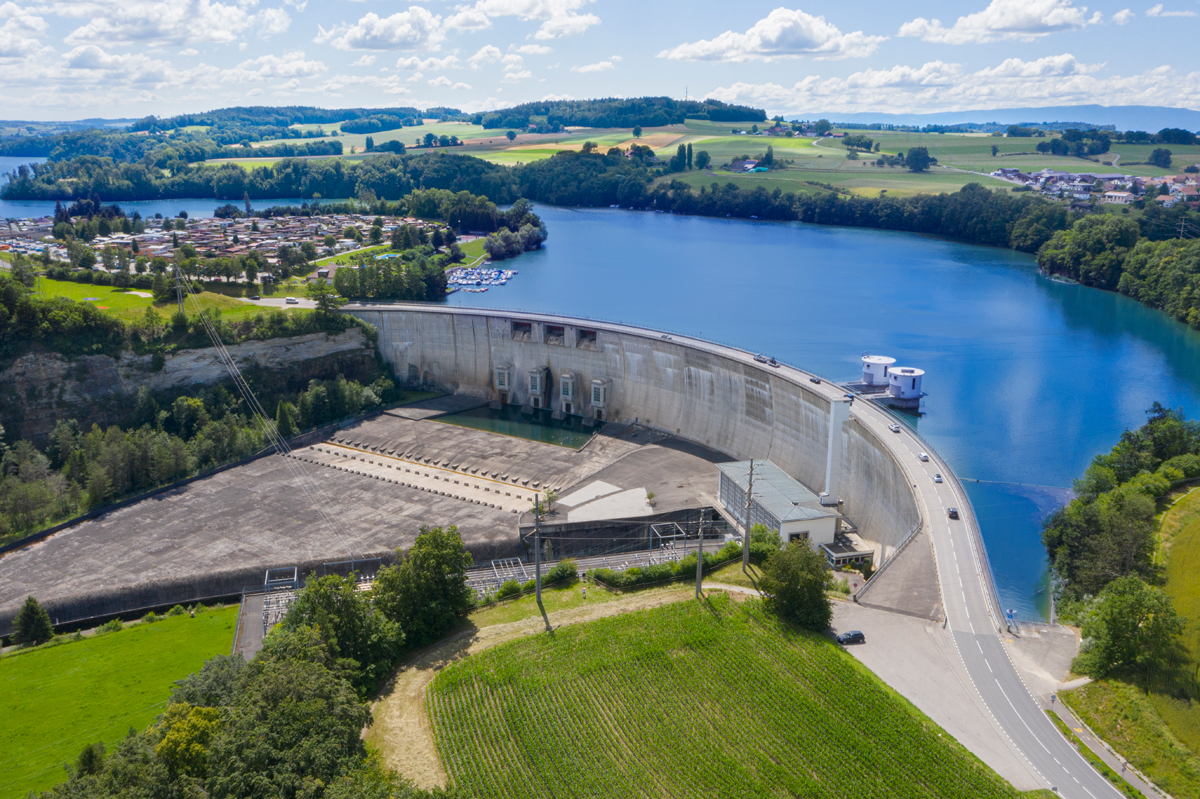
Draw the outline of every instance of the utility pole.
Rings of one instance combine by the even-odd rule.
[[[540,497],[535,495],[534,503],[535,523],[535,581],[536,599],[539,606],[542,604],[541,585],[541,550],[540,527],[540,515],[541,511],[540,502]]]
[[[754,463],[752,458],[749,462],[749,471],[748,486],[746,496],[744,522],[743,551],[742,563],[744,572],[748,570],[749,565],[750,525],[750,514],[753,492],[754,470]]]
[[[179,312],[184,312],[183,288],[181,278],[181,274],[178,261],[175,262],[175,276],[177,299]]]
[[[701,595],[702,576],[704,549],[703,544],[705,513],[704,508],[700,508],[700,515],[698,541],[697,562],[695,596],[698,600]]]

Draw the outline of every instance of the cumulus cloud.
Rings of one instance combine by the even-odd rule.
[[[587,65],[572,67],[570,71],[580,73],[590,73],[608,71],[616,68],[614,63],[610,60],[606,60],[596,63]]]
[[[350,64],[353,66],[363,67],[370,66],[375,62],[376,57],[372,55],[364,55]]]
[[[1099,23],[1101,15],[1097,12],[1089,21],[1086,17],[1087,7],[1076,7],[1071,0],[994,0],[982,11],[959,18],[952,27],[947,28],[937,19],[928,20],[919,17],[901,26],[898,36],[920,38],[926,41],[951,44],[972,44],[1003,40],[1016,40],[1029,41],[1058,32],[1082,29],[1087,25]]]
[[[178,55],[183,56],[195,56],[199,54],[199,51],[193,48],[186,48],[183,50],[179,51]]]
[[[202,64],[189,70],[178,70],[167,61],[136,53],[117,54],[109,52],[95,45],[83,45],[74,48],[62,56],[61,62],[49,65],[47,69],[32,77],[46,80],[63,89],[118,83],[125,85],[146,86],[157,89],[170,88],[178,89],[214,74],[216,69]]]
[[[368,13],[351,26],[338,26],[328,30],[318,25],[317,43],[332,43],[335,48],[351,50],[436,50],[445,37],[441,24],[443,18],[419,6],[411,6],[408,10],[382,18],[374,13]]]
[[[1148,9],[1145,13],[1149,17],[1196,17],[1198,12],[1187,10],[1182,10],[1165,11],[1162,2]]]
[[[197,42],[230,43],[257,23],[269,29],[278,27],[286,13],[277,9],[258,15],[249,13],[244,4],[229,4],[207,0],[130,0],[118,3],[95,0],[79,0],[79,2],[60,2],[53,5],[54,11],[62,16],[77,18],[91,17],[86,23],[70,32],[64,40],[69,45],[93,43],[109,46],[113,44],[179,45]]]
[[[553,49],[544,45],[527,44],[517,47],[510,45],[508,50],[526,55],[545,55],[553,52]]]
[[[458,57],[452,54],[441,58],[431,57],[423,59],[416,56],[400,57],[396,63],[396,68],[408,71],[414,70],[437,71],[458,67],[459,63]]]
[[[322,92],[336,95],[348,88],[363,88],[378,92],[403,95],[411,94],[411,89],[403,85],[402,79],[397,75],[343,75],[333,76],[320,86]]]
[[[659,53],[658,57],[676,60],[740,62],[809,56],[824,59],[863,57],[871,54],[886,37],[865,35],[862,31],[844,33],[821,17],[816,17],[799,10],[776,8],[744,33],[727,31],[712,39],[683,44]]]
[[[250,82],[272,78],[283,78],[296,79],[316,76],[326,70],[326,64],[317,60],[307,60],[304,52],[297,50],[278,55],[270,54],[245,61],[222,73],[222,79],[227,81]]]
[[[255,20],[258,25],[258,34],[260,38],[264,38],[285,32],[290,27],[291,17],[284,9],[267,9],[255,15]]]
[[[1060,55],[1029,61],[1013,58],[991,67],[965,73],[959,65],[933,61],[916,68],[901,66],[885,70],[865,70],[840,79],[811,75],[790,86],[771,82],[759,84],[737,83],[716,89],[707,96],[727,102],[744,103],[767,108],[770,113],[814,113],[872,111],[884,113],[947,111],[1028,106],[1075,105],[1101,102],[1112,105],[1168,105],[1194,107],[1200,104],[1200,72],[1180,73],[1166,65],[1136,75],[1099,77],[1100,65],[1079,63],[1072,55]]]
[[[486,64],[494,63],[498,61],[503,57],[503,53],[496,47],[492,45],[488,45],[481,48],[467,60],[472,69],[478,69],[481,65]]]
[[[512,16],[524,21],[542,21],[541,25],[531,38],[541,40],[555,39],[580,33],[601,22],[600,18],[594,14],[578,11],[592,0],[478,0],[474,6],[459,12],[455,17],[470,15],[470,19],[477,27],[471,29],[490,27],[492,18]]]
[[[38,37],[46,32],[48,25],[42,17],[24,11],[10,1],[0,5],[0,59],[19,58],[30,56],[43,48]]]
[[[284,0],[284,3],[295,8],[297,12],[303,12],[307,5],[308,0]]]
[[[1119,25],[1124,25],[1137,15],[1129,9],[1123,9],[1113,15],[1113,20]]]
[[[450,79],[444,76],[440,76],[426,82],[432,86],[443,86],[448,87],[452,90],[469,90],[473,87],[463,82],[454,82]]]
[[[476,31],[491,28],[491,22],[487,14],[477,9],[466,8],[448,17],[445,24],[447,28],[462,31]]]

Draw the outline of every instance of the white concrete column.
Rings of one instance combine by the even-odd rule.
[[[829,433],[825,482],[825,487],[820,497],[821,505],[836,506],[838,502],[838,488],[837,484],[842,458],[842,425],[849,419],[851,400],[843,398],[831,401],[829,424]]]

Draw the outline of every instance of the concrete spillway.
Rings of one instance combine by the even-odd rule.
[[[560,316],[475,309],[398,305],[349,305],[345,311],[379,328],[379,349],[398,377],[463,394],[498,400],[497,370],[510,372],[506,401],[523,405],[531,399],[526,375],[535,370],[550,370],[546,407],[559,408],[558,376],[573,372],[584,387],[594,380],[612,381],[603,413],[606,420],[637,422],[726,453],[735,459],[768,458],[809,487],[825,489],[831,402],[843,397],[841,389],[826,382],[815,383],[801,370],[758,363],[746,352],[708,342],[635,327]],[[878,552],[876,564],[885,563],[921,520],[909,477],[888,446],[852,416],[842,424],[836,484],[844,515],[857,525],[861,538]],[[595,412],[586,393],[572,411],[587,417]]]

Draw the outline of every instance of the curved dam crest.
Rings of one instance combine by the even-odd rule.
[[[566,371],[578,374],[586,387],[595,379],[612,381],[605,419],[642,424],[728,454],[733,459],[769,459],[813,490],[824,489],[831,398],[841,397],[842,390],[827,383],[813,384],[799,370],[761,366],[745,352],[713,343],[627,326],[552,315],[412,305],[351,305],[344,311],[378,327],[380,351],[398,376],[460,394],[498,401],[496,369],[509,365],[516,376],[508,401],[523,405],[530,397],[523,377],[532,369],[549,369],[552,377],[548,407],[558,407],[557,377]],[[837,486],[843,514],[856,525],[861,539],[877,551],[876,566],[887,562],[921,519],[908,473],[882,441],[853,417],[841,426],[842,443]]]

